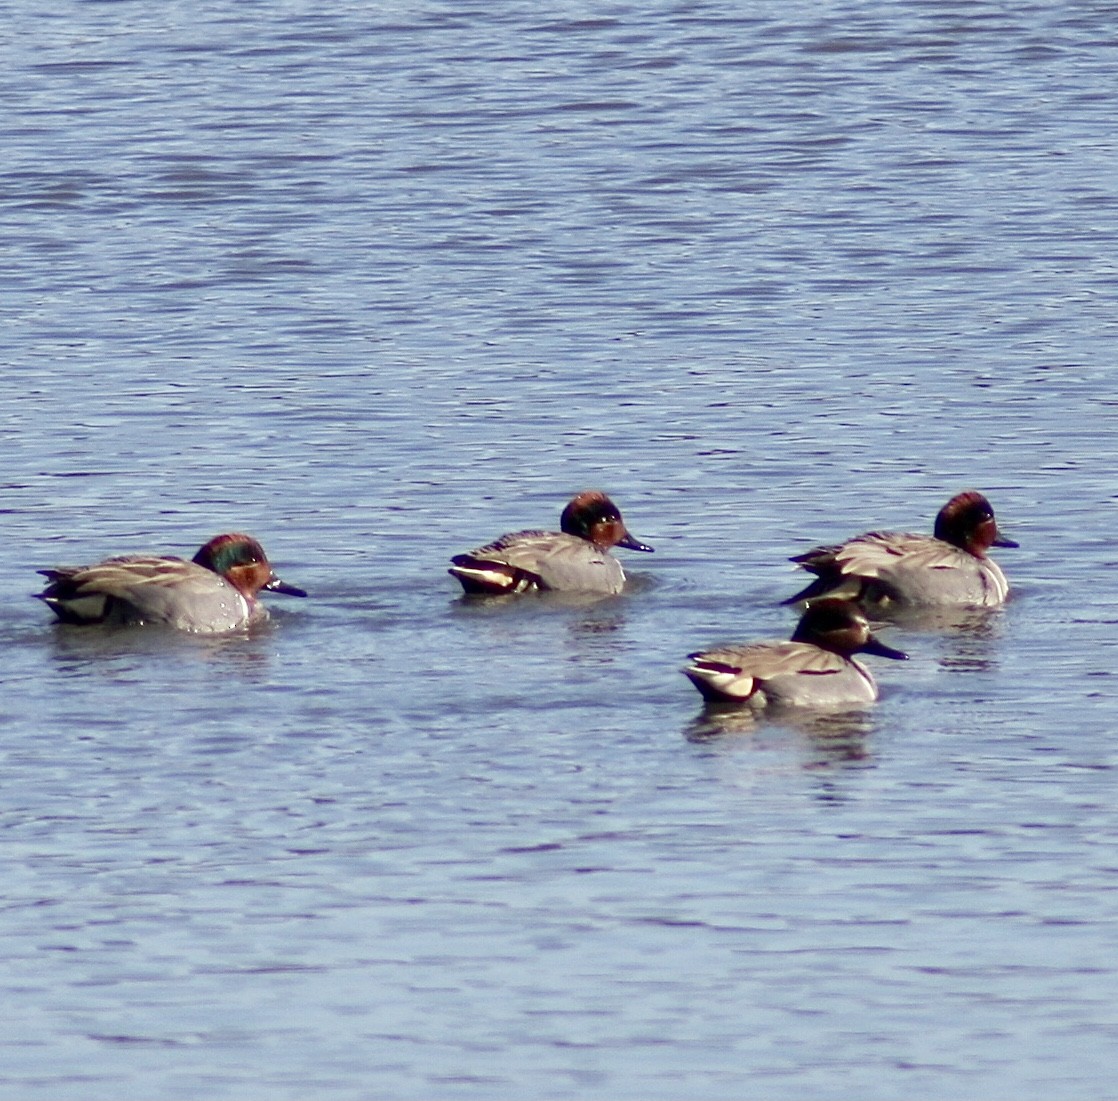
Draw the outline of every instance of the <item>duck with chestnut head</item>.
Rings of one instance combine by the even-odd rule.
[[[1007,599],[1009,584],[1000,567],[987,555],[991,547],[1016,548],[1018,544],[1000,533],[991,505],[983,494],[970,489],[953,497],[937,514],[933,536],[900,532],[868,532],[839,544],[815,548],[790,559],[817,577],[810,585],[783,603],[794,604],[832,596],[853,599],[871,611],[895,607],[963,606],[988,607],[1000,605]]]
[[[559,531],[527,530],[506,534],[488,544],[452,558],[449,572],[459,580],[467,594],[486,595],[546,591],[616,594],[624,589],[625,575],[620,562],[609,553],[613,546],[650,553],[653,548],[635,539],[627,530],[617,506],[601,491],[584,491],[573,498],[562,512]]]
[[[241,630],[267,619],[269,613],[257,597],[263,590],[305,598],[306,592],[277,578],[258,540],[241,533],[228,533],[211,538],[190,560],[172,556],[130,555],[111,557],[91,565],[58,567],[39,571],[49,579],[46,588],[36,596],[50,606],[62,623],[83,625],[98,624],[126,625],[161,624],[191,633],[212,634]]]

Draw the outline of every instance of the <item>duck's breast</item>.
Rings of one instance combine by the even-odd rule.
[[[769,705],[800,706],[826,709],[874,702],[878,695],[876,683],[870,671],[861,663],[808,643],[784,643],[777,658],[755,673],[761,691]]]
[[[620,593],[624,587],[625,576],[621,563],[607,551],[583,540],[565,538],[563,542],[552,547],[541,557],[537,571],[543,587],[552,591],[589,592],[612,594]]]

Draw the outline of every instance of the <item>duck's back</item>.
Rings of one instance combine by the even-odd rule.
[[[460,579],[468,592],[522,592],[536,590],[614,594],[622,591],[625,578],[620,562],[608,552],[583,539],[563,533],[529,530],[505,535],[490,544],[453,558],[450,572]]]
[[[876,684],[868,669],[860,663],[807,642],[779,641],[719,647],[691,655],[692,664],[684,671],[706,698],[747,700],[757,706],[769,704],[829,708],[872,702],[877,698]]]
[[[221,576],[206,568],[178,558],[139,555],[110,558],[89,567],[63,567],[42,571],[50,583],[40,595],[64,623],[163,624],[188,632],[217,633],[241,629],[267,616],[264,606],[249,601]]]
[[[845,575],[871,579],[879,583],[867,593],[868,598],[917,605],[957,604],[994,605],[1004,602],[1009,587],[1000,568],[990,558],[978,558],[964,550],[935,537],[906,533],[870,533],[840,547],[835,559]]]

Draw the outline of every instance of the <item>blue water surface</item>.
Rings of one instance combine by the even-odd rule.
[[[1118,182],[1112,89],[1118,37],[1109,5],[994,2],[586,3],[250,4],[65,0],[46,9],[1,1],[0,320],[2,768],[0,791],[0,1096],[14,1098],[1030,1098],[1114,1096],[1118,1063],[1114,639]],[[898,626],[886,635],[911,661],[874,663],[883,698],[867,713],[838,719],[711,720],[678,670],[685,653],[717,641],[788,636],[795,616],[777,603],[803,583],[787,556],[873,527],[928,531],[941,504],[968,486],[984,490],[1019,549],[997,552],[1014,588],[1007,607],[960,624]],[[272,597],[273,622],[247,638],[58,628],[38,601],[36,569],[145,549],[189,556],[214,533],[249,530],[307,601]],[[511,529],[553,526],[572,492],[605,489],[655,555],[624,555],[631,589],[617,600],[467,603],[445,571],[449,557]]]

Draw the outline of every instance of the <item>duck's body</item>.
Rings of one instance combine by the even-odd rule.
[[[980,492],[968,491],[955,496],[937,515],[934,536],[900,532],[869,532],[837,545],[819,547],[791,559],[818,578],[786,602],[790,604],[830,597],[850,598],[873,610],[897,606],[997,606],[1005,602],[1010,586],[1000,567],[986,554],[991,546],[1016,547],[1017,543],[1000,535],[990,504]]]
[[[171,556],[139,555],[115,556],[89,566],[61,567],[39,571],[48,578],[48,586],[38,595],[64,623],[84,625],[98,624],[121,625],[162,624],[186,632],[212,634],[243,630],[268,618],[267,609],[256,599],[261,589],[305,597],[305,592],[276,578],[260,544],[249,536],[236,533],[216,537],[203,546],[191,561]]]
[[[790,641],[769,641],[722,646],[691,654],[683,671],[707,701],[748,703],[751,707],[785,706],[836,709],[873,703],[878,697],[877,685],[869,669],[852,655],[866,652],[903,661],[906,655],[881,643],[871,634],[867,620],[850,601],[822,600],[807,608]]]
[[[538,591],[577,592],[616,594],[624,589],[625,576],[621,563],[609,553],[611,547],[619,546],[634,550],[651,552],[653,548],[637,541],[628,532],[615,505],[603,493],[591,491],[577,495],[563,510],[560,532],[529,530],[506,534],[486,545],[454,557],[449,572],[458,579],[467,594],[492,595]]]

